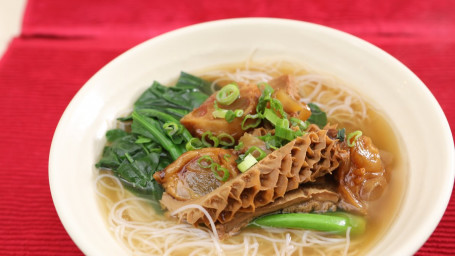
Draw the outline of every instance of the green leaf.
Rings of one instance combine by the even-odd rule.
[[[180,76],[175,86],[176,87],[181,87],[186,88],[197,89],[204,93],[208,95],[212,94],[211,83],[200,78],[184,72],[181,72]]]
[[[112,142],[119,138],[123,137],[127,135],[127,132],[121,129],[114,129],[107,131],[106,135],[107,141]]]
[[[309,103],[308,106],[310,107],[311,111],[311,115],[308,119],[307,121],[311,122],[310,123],[318,125],[318,127],[322,129],[327,123],[327,117],[326,113],[321,110],[317,105],[313,103]]]
[[[339,129],[337,133],[337,137],[336,138],[341,142],[343,142],[345,140],[346,134],[346,129],[344,128],[340,129]]]

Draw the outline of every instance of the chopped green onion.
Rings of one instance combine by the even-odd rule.
[[[203,133],[201,137],[202,141],[202,144],[207,147],[217,147],[219,145],[219,141],[217,137],[213,135],[211,131],[207,131]],[[213,141],[213,145],[207,141],[209,140]]]
[[[165,122],[162,127],[166,131],[169,136],[172,136],[177,133],[180,129],[179,125],[177,123],[173,122]]]
[[[271,96],[274,91],[272,87],[266,83],[262,83],[265,85],[261,95],[258,101],[258,103],[256,107],[256,112],[262,114],[266,108],[267,104],[271,99]],[[258,84],[259,89],[260,88],[260,84]]]
[[[228,169],[225,168],[220,166],[219,164],[215,163],[214,162],[211,166],[211,168],[212,172],[216,179],[217,179],[224,182],[228,180],[230,174],[229,173]],[[222,171],[223,173],[223,177],[221,177],[218,173]]]
[[[244,147],[244,143],[241,141],[238,143],[239,144],[234,147],[235,150],[240,150]]]
[[[287,115],[283,109],[283,105],[282,104],[278,99],[274,98],[272,98],[270,102],[271,109],[272,109],[279,112],[282,118],[287,118]]]
[[[192,138],[186,143],[186,147],[185,145],[187,151],[195,150],[196,149],[200,149],[204,147],[204,146],[202,142],[199,138]]]
[[[217,109],[212,112],[212,116],[215,118],[225,118],[226,114],[228,111],[229,110],[221,109]]]
[[[266,145],[267,149],[271,149],[276,150],[281,147],[284,144],[282,139],[276,136],[269,134],[267,134],[263,136],[258,137],[266,143]]]
[[[227,146],[233,146],[235,143],[235,139],[229,134],[222,132],[224,133],[219,134],[217,137],[220,145]],[[228,141],[225,140],[227,139]]]
[[[303,121],[295,117],[291,117],[290,119],[292,127],[293,126],[297,126],[302,131],[304,131],[309,128],[310,122],[306,121]]]
[[[261,122],[262,120],[260,119],[258,114],[253,115],[249,114],[247,115],[246,115],[241,124],[241,126],[242,130],[246,130],[248,129],[257,127]],[[245,124],[248,120],[249,119],[255,120],[257,121],[253,123],[245,126]]]
[[[225,118],[228,123],[232,122],[236,117],[241,117],[243,114],[244,113],[242,109],[238,109],[234,111],[232,110],[228,110],[219,108],[217,102],[218,101],[214,101],[214,106],[215,110],[212,112],[212,116],[216,118]]]
[[[275,127],[277,123],[281,118],[272,110],[272,109],[266,108],[264,111],[264,118],[271,122]]]
[[[238,164],[238,168],[241,172],[245,172],[246,171],[258,162],[255,157],[250,154],[248,154],[244,159],[243,161]]]
[[[226,154],[223,156],[224,160],[228,161],[231,156],[230,154]]]
[[[225,117],[224,117],[227,122],[230,123],[234,120],[236,116],[234,111],[230,110],[227,110]]]
[[[253,146],[249,148],[245,153],[245,155],[249,155],[250,154],[254,156],[254,152],[258,152],[259,154],[259,156],[255,157],[257,161],[260,161],[261,160],[267,155],[263,150],[256,146]]]
[[[294,131],[289,128],[289,121],[286,119],[279,119],[276,124],[275,129],[275,136],[290,141],[294,139],[296,135]]]
[[[220,103],[224,105],[229,105],[231,104],[239,97],[240,93],[240,92],[236,84],[231,83],[223,87],[216,95],[216,100]]]
[[[198,160],[197,162],[199,166],[199,167],[204,168],[211,168],[211,167],[214,163],[213,159],[208,155],[203,155],[205,156],[201,156]],[[205,162],[208,164],[203,164]]]
[[[361,136],[362,136],[362,132],[358,130],[356,131],[355,131],[347,135],[346,140],[347,144],[349,147],[353,147],[354,146],[357,139]]]

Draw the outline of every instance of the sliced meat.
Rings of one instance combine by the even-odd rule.
[[[242,130],[241,126],[244,116],[256,113],[256,107],[258,99],[261,95],[261,92],[258,87],[254,84],[245,85],[239,84],[240,97],[231,104],[229,105],[224,105],[218,104],[219,108],[231,110],[242,109],[244,112],[243,116],[239,118],[235,118],[232,122],[228,122],[223,118],[216,118],[211,114],[216,110],[214,105],[216,97],[216,93],[212,94],[202,105],[183,117],[180,121],[190,132],[194,137],[201,137],[204,132],[211,131],[214,135],[218,135],[222,133],[226,133],[231,135],[237,140],[242,136],[245,131]]]
[[[218,148],[204,148],[204,149],[189,151],[183,154],[175,161],[163,170],[154,174],[153,177],[158,183],[162,184],[166,192],[170,195],[179,200],[186,200],[199,198],[213,191],[224,183],[215,177],[212,168],[202,168],[207,165],[207,160],[198,161],[203,157],[210,157],[213,161],[229,171],[229,180],[234,178],[239,174],[236,162],[237,156],[233,150]],[[224,175],[219,172],[220,177]]]
[[[242,117],[236,118],[230,123],[223,118],[215,118],[212,114],[215,110],[216,93],[212,94],[202,105],[183,117],[180,121],[190,132],[194,137],[201,137],[203,133],[209,131],[216,135],[223,133],[229,134],[237,140],[242,136],[245,131],[241,128],[242,121],[246,115],[252,115],[256,113],[256,106],[262,93],[257,84],[238,84],[240,94],[239,98],[229,105],[224,105],[217,103],[218,107],[223,109],[232,110],[242,109],[244,113]],[[274,89],[273,97],[279,99],[283,107],[284,111],[291,116],[300,118],[302,120],[308,119],[311,114],[310,108],[304,103],[299,101],[300,99],[298,88],[292,76],[285,75],[269,81],[269,85]],[[255,122],[252,118],[244,125],[247,126],[249,122]]]

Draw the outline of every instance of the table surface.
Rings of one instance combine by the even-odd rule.
[[[455,105],[453,101],[455,94],[455,9],[452,0],[419,1],[415,0],[352,1],[340,0],[303,1],[299,0],[277,1],[249,0],[239,1],[205,0],[198,1],[180,0],[155,1],[141,0],[134,1],[126,0],[72,0],[64,1],[42,0],[28,0],[20,31],[12,40],[0,61],[0,119],[5,122],[0,133],[0,174],[3,179],[0,189],[0,255],[83,255],[65,231],[54,209],[48,183],[48,156],[53,133],[62,114],[71,99],[86,81],[105,64],[132,46],[165,32],[185,26],[211,20],[239,17],[276,17],[308,21],[332,27],[353,34],[383,49],[405,64],[425,83],[435,96],[445,113],[453,132],[455,125]],[[455,255],[455,200],[453,194],[448,208],[438,227],[416,255]]]

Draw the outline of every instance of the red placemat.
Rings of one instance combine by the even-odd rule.
[[[0,190],[0,255],[82,255],[64,230],[54,209],[48,185],[48,157],[52,136],[59,119],[70,100],[80,88],[98,69],[127,49],[149,38],[176,28],[200,22],[224,18],[257,16],[289,18],[313,22],[333,27],[358,36],[382,48],[400,60],[419,76],[434,94],[445,112],[453,131],[455,124],[455,106],[452,102],[455,95],[455,76],[452,71],[455,66],[455,11],[452,1],[358,1],[354,3],[350,1],[223,1],[219,0],[195,1],[182,1],[174,0],[160,1],[98,0],[70,0],[66,1],[30,0],[27,7],[21,36],[12,41],[7,52],[0,61],[0,119],[4,121],[0,135],[0,173],[3,178]],[[418,255],[455,254],[455,200],[453,195],[449,206],[439,226],[424,246],[419,250]]]

